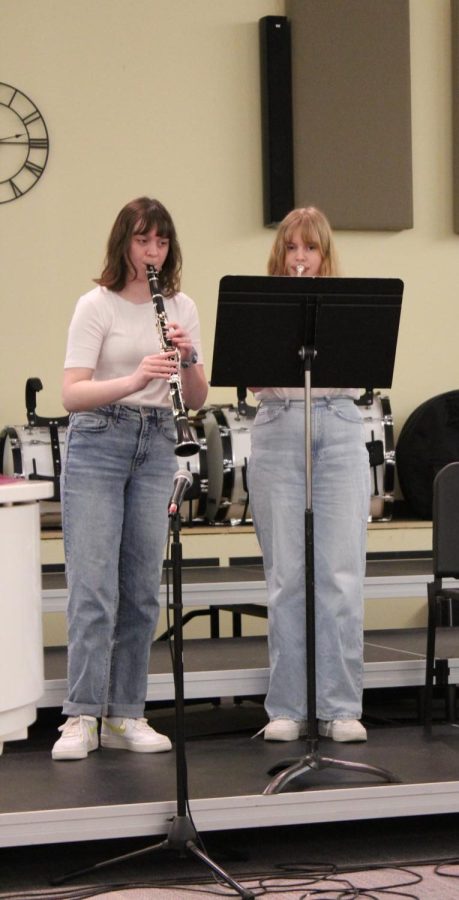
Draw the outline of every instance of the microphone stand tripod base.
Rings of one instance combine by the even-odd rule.
[[[346,761],[320,755],[317,748],[318,740],[307,740],[307,752],[303,757],[286,759],[279,761],[268,771],[275,776],[262,793],[266,795],[278,793],[293,780],[314,770],[319,771],[326,768],[334,768],[365,773],[379,777],[390,783],[401,783],[401,779],[394,775],[388,770],[370,765],[356,762]]]
[[[191,819],[186,813],[188,806],[188,796],[184,706],[183,621],[182,582],[182,549],[180,539],[180,517],[178,509],[172,515],[170,512],[172,540],[171,555],[173,582],[173,601],[174,621],[173,625],[174,643],[173,661],[175,694],[175,733],[176,779],[176,801],[177,813],[170,821],[166,838],[154,845],[97,863],[84,869],[68,873],[52,880],[52,884],[57,885],[76,877],[108,866],[112,864],[162,850],[174,850],[183,859],[188,853],[195,856],[211,870],[221,881],[232,887],[243,900],[254,900],[255,895],[237,882],[197,846],[198,836]],[[177,508],[180,504],[181,498],[177,497]]]
[[[225,871],[206,855],[196,844],[197,834],[190,819],[186,816],[177,815],[172,819],[167,837],[159,843],[106,860],[50,880],[52,885],[58,885],[75,878],[126,860],[130,860],[156,851],[169,850],[177,851],[180,857],[185,857],[188,853],[194,855],[216,874],[220,879],[233,888],[243,900],[254,900],[255,895],[237,882]]]

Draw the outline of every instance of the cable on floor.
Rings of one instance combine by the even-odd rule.
[[[388,866],[376,866],[359,869],[360,873],[395,873],[390,884],[375,883],[364,887],[355,883],[355,870],[352,868],[353,878],[352,882],[343,872],[339,873],[334,866],[292,864],[278,866],[276,871],[259,876],[245,874],[239,880],[247,890],[252,891],[255,897],[265,897],[275,893],[295,894],[298,900],[317,897],[321,900],[377,900],[388,897],[398,897],[419,900],[418,894],[406,892],[406,888],[419,884],[424,880],[422,875],[407,868]],[[209,885],[213,877],[209,876],[200,883],[195,880],[193,884],[184,885],[184,880],[145,882],[125,882],[64,888],[41,889],[0,893],[0,900],[75,900],[86,900],[101,894],[150,889],[162,890],[182,888],[188,893],[204,893],[214,897],[236,897],[237,893],[226,885]],[[407,876],[404,880],[400,880],[401,875]],[[451,860],[450,865],[459,861]],[[434,873],[443,874],[434,869]]]

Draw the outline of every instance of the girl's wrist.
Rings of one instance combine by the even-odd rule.
[[[195,348],[192,346],[189,357],[185,359],[181,358],[181,368],[186,369],[197,363],[198,359],[198,354]]]

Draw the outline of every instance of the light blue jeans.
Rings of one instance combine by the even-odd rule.
[[[361,413],[351,398],[318,399],[312,402],[312,506],[313,510],[316,643],[316,683],[317,717],[324,720],[361,717],[363,674],[363,584],[365,569],[367,521],[370,503],[370,472]],[[305,603],[305,470],[304,403],[296,401],[262,401],[252,427],[252,449],[248,467],[250,502],[256,532],[262,551],[268,594],[270,682],[264,706],[270,719],[285,717],[297,721],[307,719],[306,688]]]
[[[159,591],[168,523],[168,504],[177,463],[174,451],[176,436],[172,413],[168,410],[111,405],[71,415],[66,441],[61,487],[64,541],[68,587],[68,697],[63,706],[64,714],[74,716],[81,714],[138,717],[143,716],[147,685],[149,654],[159,614]]]

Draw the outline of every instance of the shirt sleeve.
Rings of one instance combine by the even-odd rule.
[[[69,328],[64,368],[85,368],[96,369],[101,347],[108,330],[107,314],[101,297],[96,300],[90,295],[85,295],[78,300]]]

